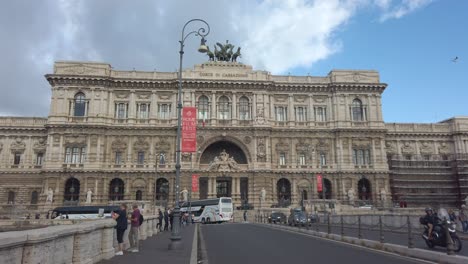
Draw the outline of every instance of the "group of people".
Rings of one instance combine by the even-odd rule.
[[[160,232],[167,231],[168,231],[170,227],[171,232],[172,230],[174,215],[174,214],[173,210],[169,209],[166,208],[163,213],[160,208],[158,211],[158,221],[157,228],[158,228]],[[180,223],[185,226],[187,224],[188,224],[190,220],[192,224],[194,223],[194,219],[193,214],[191,220],[189,218],[189,214],[186,212],[180,214]],[[164,226],[163,224],[164,221]]]
[[[116,229],[118,245],[118,252],[116,252],[116,255],[123,255],[124,246],[123,243],[123,237],[129,222],[131,227],[128,235],[130,246],[129,251],[134,253],[139,252],[139,228],[143,222],[143,217],[138,207],[135,203],[132,207],[132,213],[127,212],[127,204],[121,204],[120,209],[116,212],[112,212],[112,217],[117,223],[115,227]]]

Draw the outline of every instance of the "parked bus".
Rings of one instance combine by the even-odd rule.
[[[59,207],[55,208],[52,212],[52,219],[66,219],[67,214],[69,219],[90,219],[109,218],[111,217],[111,213],[119,210],[119,206],[68,206],[64,207]]]
[[[232,199],[229,197],[221,197],[217,198],[209,199],[186,202],[181,205],[181,212],[183,213],[187,212],[193,214],[195,222],[206,223],[218,223],[227,222],[232,220],[233,212],[233,208]]]

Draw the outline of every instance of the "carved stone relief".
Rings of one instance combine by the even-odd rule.
[[[111,146],[113,151],[122,151],[126,150],[127,146],[127,143],[122,140],[122,139],[119,138],[117,139],[116,140],[112,142],[112,146]]]
[[[412,143],[408,141],[407,141],[405,142],[404,142],[402,147],[401,148],[401,152],[404,154],[413,154],[415,153],[415,149]]]
[[[191,162],[192,154],[190,153],[182,153],[181,156],[182,162]]]
[[[276,151],[281,152],[285,152],[289,151],[289,144],[286,142],[285,142],[283,138],[280,138],[278,143],[276,145]]]
[[[37,153],[41,153],[45,152],[47,147],[46,140],[45,138],[39,138],[37,142],[34,143],[33,148],[34,152]]]
[[[198,137],[197,135],[197,142],[198,144],[202,144],[203,143],[205,139],[204,136],[199,135]]]
[[[396,142],[392,141],[388,141],[385,143],[386,151],[387,153],[392,154],[396,154],[397,152]]]
[[[252,140],[253,139],[249,136],[245,136],[244,139],[244,143],[246,144],[250,144]]]
[[[239,168],[237,163],[234,159],[234,158],[229,155],[224,149],[219,155],[215,157],[213,161],[209,164],[208,170],[211,171],[218,171],[222,172],[238,170]]]
[[[65,137],[65,145],[68,146],[81,146],[86,145],[86,136],[80,135],[72,135],[74,136],[69,136]]]
[[[170,151],[171,147],[170,143],[164,138],[161,138],[157,144],[156,142],[156,151],[159,152],[166,152],[166,153]]]
[[[434,154],[434,152],[433,147],[431,143],[426,141],[424,141],[420,143],[420,153],[423,154]]]
[[[450,154],[450,149],[447,143],[446,142],[442,142],[441,144],[440,142],[438,149],[439,149],[439,153],[442,154]]]
[[[261,138],[258,140],[257,151],[257,161],[260,162],[266,162],[266,148],[265,143],[263,138]]]
[[[12,153],[23,153],[25,151],[26,145],[23,141],[23,139],[19,137],[18,136],[12,144],[11,143],[10,149]]]
[[[135,142],[133,146],[134,150],[137,151],[147,151],[149,148],[149,144],[144,137],[139,137]]]
[[[129,95],[130,94],[126,91],[117,91],[114,93],[117,98],[120,99],[127,99]]]

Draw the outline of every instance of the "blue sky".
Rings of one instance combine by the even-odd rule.
[[[370,8],[352,19],[334,35],[341,40],[341,50],[327,58],[319,61],[309,68],[297,68],[290,73],[299,74],[325,75],[332,69],[374,69],[380,71],[381,81],[389,84],[383,95],[383,113],[385,122],[437,122],[455,116],[468,115],[468,1],[449,0],[435,2],[402,18],[379,22],[374,9]],[[456,56],[460,57],[456,64],[450,60]]]
[[[140,0],[136,1],[118,0],[46,0],[41,1],[17,0],[4,2],[0,11],[0,104],[0,116],[47,116],[50,106],[50,87],[43,75],[53,72],[53,63],[58,60],[91,61],[105,62],[120,70],[175,71],[178,67],[178,41],[181,28],[191,18],[204,18],[211,26],[211,32],[207,39],[209,45],[229,39],[234,45],[242,47],[242,63],[251,65],[257,70],[266,70],[276,74],[284,74],[324,76],[332,69],[373,69],[380,72],[382,81],[389,85],[383,96],[383,113],[385,122],[436,122],[455,116],[468,115],[468,29],[468,0],[219,0],[205,0],[203,5],[191,0]],[[198,39],[187,40],[183,68],[190,68],[208,59],[195,51]],[[460,57],[457,63],[450,62],[456,56]]]

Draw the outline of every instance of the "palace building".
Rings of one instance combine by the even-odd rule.
[[[388,207],[403,201],[412,207],[443,204],[453,206],[459,205],[468,194],[468,117],[457,117],[433,124],[385,123],[382,117],[382,94],[388,85],[381,82],[378,71],[333,70],[326,76],[282,76],[256,70],[245,64],[234,62],[210,61],[183,72],[183,105],[197,107],[197,152],[181,154],[181,189],[191,190],[193,175],[197,175],[198,190],[191,193],[192,199],[231,196],[236,206],[247,203],[255,207],[282,207],[325,198],[332,203],[352,206],[367,203]],[[48,203],[52,206],[85,204],[89,194],[92,204],[107,204],[121,200],[142,200],[170,206],[174,203],[176,126],[177,122],[177,72],[118,71],[105,63],[61,61],[55,63],[53,73],[45,75],[52,89],[49,117],[0,117],[0,208],[6,209],[15,205],[24,205],[33,209]],[[317,192],[317,174],[324,177],[324,192]]]

